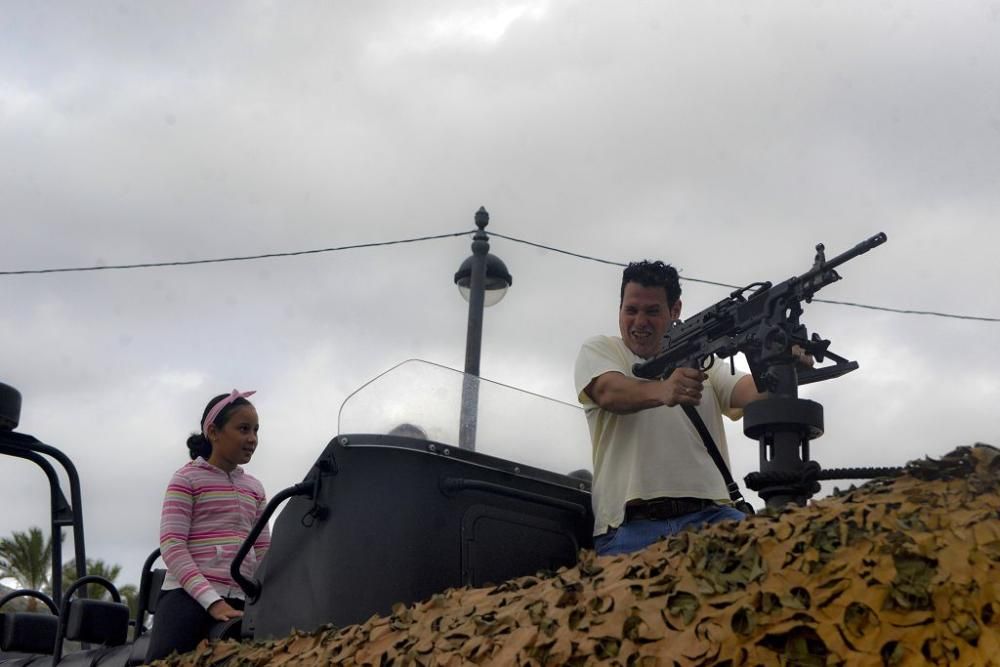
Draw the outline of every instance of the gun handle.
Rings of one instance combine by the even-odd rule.
[[[798,369],[797,373],[798,385],[803,385],[835,378],[860,368],[858,362],[854,361],[850,362],[838,363],[832,366],[818,368]]]
[[[664,366],[661,368],[656,359],[648,361],[634,364],[632,368],[632,372],[637,378],[646,379],[663,379],[670,376],[676,368],[676,366]]]

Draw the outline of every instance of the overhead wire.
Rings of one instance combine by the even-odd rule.
[[[0,271],[0,276],[30,275],[47,274],[185,266],[303,256],[349,250],[381,247],[464,236],[474,232],[474,230],[407,238],[388,241],[361,243],[314,249],[190,260],[68,267]],[[899,314],[927,316],[970,321],[1000,322],[1000,318],[957,314],[936,311],[897,308],[844,301],[815,298],[813,302],[818,302]],[[575,252],[491,231],[489,236],[601,264],[625,267],[626,263]],[[684,281],[740,290],[743,286],[683,275],[679,278]]]
[[[953,319],[988,322],[1000,322],[1000,318],[964,315],[925,310],[905,309],[871,305],[854,302],[815,298],[812,302],[818,302],[900,314],[932,316]],[[605,264],[625,267],[628,263],[618,262],[573,252],[550,246],[493,232],[489,232],[491,237],[496,237],[542,249],[578,258]],[[709,280],[688,276],[681,274],[680,279],[685,281],[735,289],[741,289],[743,286]]]
[[[263,253],[262,254],[203,259],[109,265],[101,265],[5,271],[0,271],[0,276],[9,275],[24,275],[95,271],[184,266],[299,256],[347,250],[387,246],[462,236],[467,235],[469,231],[416,237],[382,242],[373,242],[298,251]]]

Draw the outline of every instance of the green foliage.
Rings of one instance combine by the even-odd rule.
[[[46,539],[40,528],[32,527],[27,532],[13,531],[11,538],[0,538],[0,578],[11,578],[17,581],[18,587],[45,592],[50,592],[50,577],[52,546],[51,539]],[[38,607],[38,601],[29,598],[28,608],[33,611]]]
[[[43,592],[50,595],[52,591],[51,569],[52,549],[51,538],[46,538],[39,527],[31,527],[26,532],[14,531],[10,538],[0,538],[0,578],[11,578],[17,582],[17,587]],[[114,584],[123,569],[120,565],[107,563],[100,559],[87,558],[87,574],[102,576]],[[136,586],[129,584],[118,587],[123,599],[128,605],[134,617],[137,605],[138,591]],[[71,560],[64,565],[61,574],[63,592],[77,579],[75,561]],[[98,585],[92,584],[87,586],[88,597],[95,599],[110,599],[109,591]],[[38,610],[40,602],[30,597],[27,601],[27,608],[32,611]]]

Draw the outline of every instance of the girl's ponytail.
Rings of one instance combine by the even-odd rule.
[[[193,433],[187,440],[187,445],[191,461],[201,457],[207,460],[211,456],[212,450],[211,444],[203,434],[199,433]]]

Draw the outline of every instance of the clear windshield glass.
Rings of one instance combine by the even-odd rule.
[[[421,360],[409,360],[394,367],[365,384],[345,400],[339,413],[339,434],[392,434],[424,439],[467,449],[560,474],[592,469],[590,440],[584,412],[580,407],[465,374],[456,370]]]

